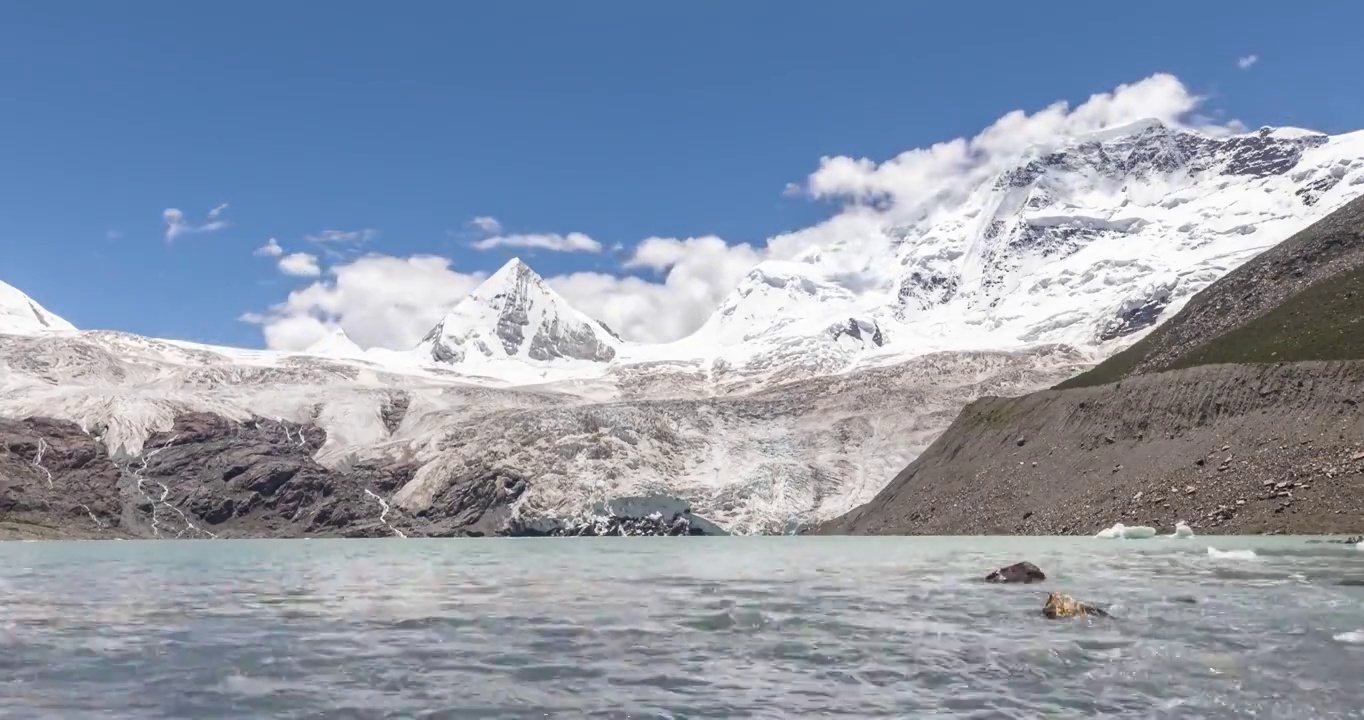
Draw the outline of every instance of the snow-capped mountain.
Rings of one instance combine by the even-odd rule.
[[[52,332],[75,331],[75,327],[65,320],[47,310],[20,290],[0,280],[0,334],[28,335]]]
[[[603,325],[578,311],[545,284],[542,278],[517,258],[508,262],[459,303],[431,330],[414,351],[418,357],[445,364],[475,364],[508,359],[533,362],[573,361],[607,363],[616,357],[621,340]]]
[[[304,354],[340,357],[360,357],[365,354],[363,349],[351,339],[343,329],[339,327],[312,344],[304,350]]]
[[[789,334],[815,338],[819,329],[859,328],[859,333],[839,336],[841,343],[862,353],[896,356],[938,350],[1001,349],[1060,342],[1108,353],[1183,304],[1190,296],[1241,263],[1364,191],[1364,132],[1334,137],[1296,129],[1269,129],[1228,137],[1210,137],[1151,121],[1091,136],[1059,149],[1033,152],[980,186],[957,197],[937,197],[901,211],[906,221],[880,230],[886,237],[810,250],[793,261],[766,261],[754,269],[697,335],[719,345],[771,344]],[[849,343],[870,329],[873,342]]]
[[[315,457],[326,465],[401,455],[422,467],[385,501],[414,515],[440,501],[465,468],[483,465],[511,469],[528,480],[517,511],[567,515],[621,495],[670,494],[689,500],[697,513],[738,531],[772,531],[836,516],[869,499],[950,422],[962,405],[985,394],[1021,394],[1055,382],[1133,342],[1217,278],[1364,192],[1364,132],[1336,136],[1282,127],[1217,138],[1148,121],[1027,153],[974,187],[951,188],[893,212],[894,223],[868,226],[757,264],[692,336],[660,346],[628,342],[573,307],[519,259],[508,263],[463,300],[411,351],[360,350],[340,331],[301,354],[237,350],[103,332],[80,333],[8,285],[0,291],[0,416],[42,415],[74,421],[113,448],[136,454],[153,431],[166,431],[177,414],[196,410],[242,421],[256,415],[318,426],[328,435]]]

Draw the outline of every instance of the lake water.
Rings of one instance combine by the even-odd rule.
[[[1340,583],[1364,580],[1364,550],[1287,538],[1103,541],[1085,538],[805,538],[801,537],[26,543],[0,543],[0,718],[704,718],[895,717],[1036,718],[1364,718],[1364,632],[1364,588]],[[1047,588],[1111,608],[1113,620],[1048,621],[1039,614]],[[1026,558],[1051,575],[1041,586],[993,586],[975,579],[997,566]],[[1208,549],[1254,548],[1256,557],[1211,557]]]

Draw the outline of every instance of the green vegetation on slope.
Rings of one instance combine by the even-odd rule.
[[[1266,315],[1249,324],[1220,336],[1185,355],[1175,362],[1170,369],[1225,363],[1257,363],[1344,360],[1364,359],[1364,267],[1315,283]]]
[[[1173,370],[1220,363],[1260,363],[1364,359],[1364,267],[1316,282],[1260,318],[1215,338],[1185,354],[1165,369]],[[1158,330],[1088,371],[1057,385],[1056,389],[1087,387],[1116,382],[1127,376],[1147,356]]]

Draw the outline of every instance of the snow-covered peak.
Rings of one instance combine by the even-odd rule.
[[[1364,133],[1334,136],[1295,128],[1266,128],[1233,135],[1217,135],[1147,120],[1083,136],[1059,146],[1032,148],[970,191],[924,199],[924,207],[895,208],[904,224],[874,228],[859,226],[803,252],[790,261],[764,261],[746,276],[691,340],[763,368],[803,362],[832,335],[843,350],[818,363],[824,369],[871,355],[907,356],[937,350],[1008,349],[1053,342],[1111,351],[1113,342],[1129,342],[1180,307],[1193,294],[1259,252],[1284,239],[1364,191]]]
[[[957,206],[926,221],[890,230],[900,239],[900,317],[950,346],[1012,347],[1045,341],[1095,346],[1148,329],[1213,280],[1364,191],[1364,146],[1351,138],[1289,128],[1267,128],[1222,138],[1148,121],[1084,138],[1056,151],[1025,158]]]
[[[834,280],[820,262],[819,251],[807,251],[795,261],[764,261],[752,269],[716,310],[697,334],[698,338],[704,338],[720,346],[730,346],[763,338],[794,324],[821,326],[827,317],[842,314],[857,305],[858,295]]]
[[[75,326],[46,309],[17,288],[0,281],[0,334],[23,335],[37,335],[52,332],[75,331]]]
[[[340,357],[355,357],[364,355],[364,350],[353,341],[342,328],[337,327],[330,333],[317,341],[304,350],[304,354]]]
[[[578,311],[548,286],[543,279],[518,258],[514,258],[489,277],[445,316],[418,345],[414,352],[424,359],[450,364],[511,359],[534,362],[566,360],[607,362],[615,358],[621,341],[601,323]]]

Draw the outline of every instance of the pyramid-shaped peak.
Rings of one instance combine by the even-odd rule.
[[[309,346],[304,352],[310,354],[349,356],[363,353],[363,349],[351,339],[341,326],[336,326],[332,331]]]
[[[459,305],[475,305],[504,304],[511,296],[543,295],[557,298],[557,296],[540,275],[518,258],[514,258],[484,279]],[[557,302],[565,302],[558,298]]]
[[[509,260],[499,269],[489,276],[489,280],[496,278],[515,278],[525,276],[529,276],[540,280],[540,276],[527,264],[518,257],[514,257]]]
[[[507,262],[478,285],[466,301],[485,302],[522,288],[521,292],[532,286],[539,288],[541,292],[551,293],[543,278],[519,258],[515,257]]]
[[[452,363],[475,359],[496,359],[513,358],[541,362],[563,359],[605,362],[614,358],[620,340],[599,323],[574,308],[519,258],[513,258],[486,279],[468,296],[454,307],[424,339],[416,351],[421,355],[428,355],[437,362]]]

